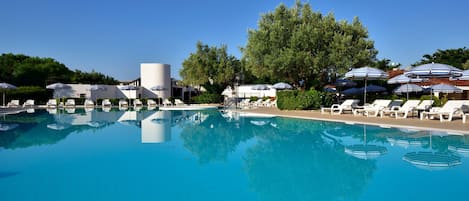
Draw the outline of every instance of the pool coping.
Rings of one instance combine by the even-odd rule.
[[[351,114],[334,115],[328,114],[321,114],[320,111],[312,110],[292,111],[290,110],[286,111],[273,108],[255,108],[253,109],[249,109],[239,110],[239,111],[262,114],[269,114],[283,117],[304,119],[337,122],[349,124],[363,124],[382,127],[385,128],[400,128],[421,130],[430,131],[440,131],[448,133],[450,135],[469,135],[469,123],[464,124],[461,120],[454,120],[450,122],[441,122],[438,120],[421,120],[417,118],[398,119],[387,117],[382,118],[380,117],[374,117],[354,116]]]

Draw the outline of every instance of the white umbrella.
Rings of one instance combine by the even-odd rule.
[[[106,87],[105,87],[101,85],[91,85],[89,88],[90,91],[97,91],[104,90],[102,91],[106,90]],[[96,98],[92,98],[95,100],[96,102]]]
[[[258,85],[253,85],[255,86],[251,87],[251,89],[256,90],[264,91],[265,90],[269,90],[269,87],[267,85],[263,84],[256,84]],[[259,95],[262,96],[262,93]]]
[[[446,84],[435,84],[437,85],[432,85],[431,88],[433,92],[450,93],[462,93],[463,91],[463,90],[459,88],[452,85]]]
[[[16,89],[17,87],[11,84],[7,83],[0,83],[0,88],[3,89]],[[5,106],[5,91],[3,91],[3,106]]]
[[[464,70],[466,71],[462,71],[462,76],[454,78],[450,78],[450,80],[469,80],[469,70]]]
[[[256,90],[268,90],[269,88],[267,85],[263,84],[256,84],[258,85],[254,85],[251,89]]]
[[[413,68],[407,72],[403,73],[408,77],[413,78],[426,78],[441,77],[445,78],[454,77],[458,77],[462,76],[462,70],[459,69],[449,65],[437,63],[432,63],[428,64],[425,64],[417,66]]]
[[[279,90],[290,89],[294,88],[290,85],[290,84],[282,82],[280,82],[275,84],[272,86],[272,87]]]
[[[46,86],[47,89],[51,89],[54,90],[55,93],[55,90],[58,90],[60,95],[59,96],[61,96],[61,93],[60,93],[62,89],[70,88],[70,86],[62,83],[56,83],[52,84]],[[58,97],[60,98],[62,97]]]
[[[407,95],[407,99],[409,99],[409,93],[412,92],[422,92],[423,90],[424,89],[420,86],[415,84],[405,84],[396,88],[393,92],[396,94],[401,94],[406,93]]]
[[[410,83],[414,83],[421,82],[424,80],[420,78],[411,78],[405,75],[406,74],[402,74],[391,78],[386,82],[389,84],[397,84]]]
[[[421,78],[411,78],[405,75],[405,73],[400,75],[399,75],[392,78],[387,81],[388,84],[399,84],[408,83],[406,84],[412,83],[421,82],[425,80]],[[414,86],[408,85],[401,85],[404,86],[409,87],[413,87],[415,88],[403,89],[399,87],[400,91],[408,91],[406,92],[396,92],[395,90],[395,93],[407,93],[407,99],[409,99],[409,92],[415,92],[413,89],[419,90],[417,89],[419,88]]]
[[[364,67],[353,69],[345,74],[345,78],[347,78],[357,80],[364,80],[365,82],[364,99],[364,103],[366,103],[366,91],[367,81],[370,80],[374,80],[385,79],[389,76],[388,75],[387,73],[379,69],[365,66],[367,67]]]

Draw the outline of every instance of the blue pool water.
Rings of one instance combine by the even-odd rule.
[[[469,200],[466,189],[469,185],[469,137],[448,135],[446,133],[400,129],[275,117],[269,118],[240,117],[223,114],[216,110],[208,111],[117,111],[105,112],[98,110],[87,112],[78,109],[74,111],[55,111],[51,114],[43,110],[0,117],[0,200],[169,200],[322,200],[327,201],[354,200]]]

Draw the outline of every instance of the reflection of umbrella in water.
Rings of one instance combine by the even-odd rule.
[[[96,121],[91,121],[87,123],[87,125],[94,128],[98,128],[104,126],[105,124],[104,122]]]
[[[423,152],[411,152],[404,155],[402,159],[407,162],[412,164],[419,168],[427,170],[441,170],[461,164],[461,158],[451,153],[422,151]],[[430,132],[430,149],[432,149],[432,135]]]
[[[263,126],[269,123],[269,121],[259,120],[251,120],[250,123],[257,126]]]
[[[156,119],[152,119],[151,121],[157,124],[165,124],[171,121],[168,120],[170,119],[160,118],[154,118]]]
[[[448,150],[449,150],[456,153],[461,156],[465,157],[469,157],[469,145],[465,144],[460,144],[458,145],[452,145],[448,146]]]
[[[368,145],[366,141],[366,125],[363,125],[364,131],[364,144],[359,144],[348,146],[347,145],[344,149],[345,153],[357,158],[366,160],[369,159],[374,159],[378,157],[387,153],[387,149],[385,147],[374,145]]]
[[[69,127],[70,126],[65,124],[59,123],[52,123],[54,124],[49,124],[48,123],[47,128],[54,130],[63,130]]]
[[[8,131],[14,129],[20,125],[16,124],[10,124],[0,123],[0,131]]]

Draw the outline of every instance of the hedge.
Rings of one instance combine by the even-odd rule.
[[[317,109],[324,105],[328,105],[332,103],[332,97],[330,94],[318,91],[312,89],[308,91],[293,90],[277,91],[277,107],[282,110],[298,110],[313,109]]]

